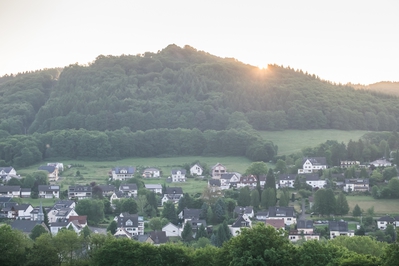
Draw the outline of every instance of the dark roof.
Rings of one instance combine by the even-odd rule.
[[[345,179],[345,184],[369,184],[369,179]]]
[[[305,174],[306,181],[316,181],[321,180],[318,174]]]
[[[183,194],[183,191],[181,187],[167,187],[166,190],[165,194]]]
[[[10,197],[0,197],[0,203],[10,202],[12,198]]]
[[[69,223],[68,219],[59,219],[55,222],[52,222],[50,226],[51,227],[66,227]]]
[[[234,213],[241,214],[245,213],[247,214],[252,213],[253,209],[253,207],[251,206],[244,207],[238,206],[236,206],[234,210]]]
[[[69,186],[69,190],[71,191],[72,190],[76,192],[92,192],[92,187],[90,186],[74,185],[76,186]]]
[[[332,231],[337,231],[344,232],[348,231],[348,223],[345,221],[329,221],[329,230]]]
[[[183,219],[196,219],[194,218],[198,219],[201,213],[201,209],[191,209],[185,208],[183,211]]]
[[[247,222],[243,217],[241,214],[232,225],[231,227],[244,227],[248,226]]]
[[[56,167],[54,166],[45,165],[45,166],[43,165],[41,166],[39,166],[38,170],[48,171],[49,173],[53,173],[55,171]]]
[[[20,204],[14,207],[16,208],[14,209],[19,210],[25,210],[30,206],[32,205],[30,204]]]
[[[114,185],[99,185],[97,186],[103,190],[101,191],[115,191],[115,189],[116,189]]]
[[[326,160],[326,158],[324,157],[312,157],[306,158],[307,157],[303,158],[302,164],[306,162],[306,160],[309,160],[312,164],[313,165],[327,165]]]
[[[230,179],[236,174],[234,173],[223,173],[225,174],[221,174],[220,179]]]
[[[11,223],[11,227],[14,229],[19,230],[25,233],[31,233],[33,229],[38,223],[37,221],[23,220],[16,220]]]
[[[300,229],[312,229],[313,227],[313,220],[298,220],[297,223],[297,228]]]
[[[269,207],[268,212],[268,217],[294,217],[294,207]]]
[[[210,186],[216,186],[220,187],[221,185],[221,181],[218,179],[210,179],[208,182]]]
[[[127,191],[136,190],[138,189],[136,184],[134,183],[129,183],[127,184],[121,184],[119,188],[120,191]]]
[[[135,167],[130,166],[128,167],[116,167],[112,169],[116,174],[122,173],[121,172],[122,170],[126,170],[127,172],[127,174],[134,174],[135,172]]]
[[[153,231],[149,233],[149,238],[151,238],[155,245],[156,244],[163,244],[168,242],[169,241],[169,237],[166,236],[166,232],[164,231]]]
[[[31,192],[31,188],[21,188],[21,190],[19,191],[24,192]]]
[[[61,201],[57,201],[54,205],[53,208],[56,209],[66,208],[70,208],[71,205],[75,203],[74,201],[70,200],[59,200]]]
[[[380,221],[393,222],[396,220],[390,216],[386,215],[388,216],[384,216],[378,219],[377,221]]]
[[[290,180],[295,181],[297,175],[293,174],[279,174],[278,179],[281,180]]]
[[[0,186],[0,192],[4,192],[15,191],[20,191],[21,187],[19,186]]]
[[[118,227],[138,227],[138,222],[139,218],[138,215],[132,214],[131,216],[130,214],[121,218],[119,215],[117,223]],[[129,220],[132,221],[132,225],[126,225],[126,224]]]
[[[11,167],[0,167],[0,172],[3,171],[6,173],[8,173],[14,168],[10,166]]]
[[[39,185],[38,187],[38,191],[47,191],[51,192],[56,191],[60,191],[60,186],[58,185]]]
[[[177,170],[178,171],[182,172],[180,173],[184,175],[186,174],[186,170],[184,169],[174,169],[170,172],[172,172],[172,176],[173,175],[177,174]]]

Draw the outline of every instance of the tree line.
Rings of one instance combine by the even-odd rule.
[[[109,235],[92,234],[87,230],[78,236],[74,231],[66,229],[61,230],[57,235],[52,237],[49,233],[45,232],[35,236],[34,240],[28,238],[20,232],[6,225],[0,227],[0,234],[1,238],[0,249],[3,255],[0,259],[1,265],[38,265],[42,266],[51,265],[166,265],[286,265],[300,266],[312,264],[318,266],[378,265],[385,266],[396,265],[399,258],[399,247],[398,242],[388,244],[379,242],[367,236],[341,237],[326,241],[301,241],[297,244],[292,244],[285,233],[270,226],[259,223],[251,229],[245,228],[239,235],[228,240],[220,248],[210,245],[206,245],[202,247],[190,247],[177,243],[170,243],[158,246],[123,238],[117,239]]]
[[[130,157],[173,156],[196,155],[212,155],[245,156],[252,160],[263,161],[272,160],[277,153],[277,146],[271,142],[263,140],[255,131],[248,131],[232,129],[220,131],[209,130],[202,132],[197,129],[154,129],[146,131],[131,132],[128,128],[119,130],[102,132],[83,130],[63,130],[53,131],[42,134],[36,133],[32,135],[10,135],[0,139],[0,165],[12,165],[16,167],[24,167],[39,162],[44,159],[58,157],[75,159],[86,158],[97,160],[106,160]]]
[[[336,129],[347,130],[356,129],[376,131],[397,131],[399,115],[399,105],[396,97],[366,90],[356,90],[352,87],[329,83],[299,70],[272,65],[264,70],[230,59],[223,59],[194,49],[188,46],[181,48],[175,45],[171,45],[156,53],[145,53],[141,55],[99,56],[89,66],[71,65],[61,69],[51,69],[0,78],[0,129],[12,134],[43,133],[54,130],[75,129],[84,129],[92,131],[113,131],[126,127],[133,131],[164,128],[173,129],[180,128],[206,130],[225,130],[234,127],[249,127],[260,130],[309,129]]]

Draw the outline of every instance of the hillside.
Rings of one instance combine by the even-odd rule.
[[[355,89],[368,90],[386,94],[390,95],[399,96],[399,82],[377,82],[379,83],[368,84],[370,85],[352,84],[348,84],[351,86],[355,88]]]
[[[356,90],[349,86],[335,85],[299,71],[270,64],[268,69],[261,70],[256,67],[244,64],[234,59],[224,59],[194,49],[188,46],[181,48],[175,45],[170,45],[157,53],[145,53],[141,55],[100,56],[89,66],[71,65],[63,69],[60,75],[58,70],[48,70],[0,78],[0,129],[12,134],[39,133],[65,129],[85,129],[93,131],[114,130],[128,128],[132,131],[165,128],[172,129],[181,128],[205,130],[224,130],[232,128],[253,128],[258,130],[317,129],[397,130],[399,114],[399,101],[394,97],[363,90]]]

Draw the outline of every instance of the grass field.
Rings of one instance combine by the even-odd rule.
[[[300,151],[305,147],[314,147],[321,143],[323,143],[328,140],[336,140],[339,142],[343,142],[346,144],[351,140],[357,140],[369,131],[363,131],[357,130],[353,131],[331,130],[286,130],[284,131],[259,131],[259,134],[266,140],[274,141],[272,142],[278,146],[278,155],[288,155]]]
[[[374,211],[376,215],[376,216],[380,216],[388,214],[393,216],[393,214],[398,215],[399,213],[399,201],[396,199],[379,199],[377,200],[370,196],[352,196],[348,195],[347,198],[346,196],[350,209],[351,212],[357,203],[361,209],[365,212],[366,212],[366,210],[374,206]]]

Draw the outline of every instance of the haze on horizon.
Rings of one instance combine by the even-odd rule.
[[[47,68],[67,66],[74,63],[85,64],[92,62],[99,55],[141,54],[145,52],[156,52],[163,49],[170,44],[187,45],[220,57],[232,57],[242,62],[259,67],[265,67],[270,63],[301,70],[318,76],[322,79],[338,83],[368,84],[383,81],[399,81],[399,72],[397,68],[399,60],[399,37],[396,33],[399,26],[399,17],[396,13],[399,8],[399,2],[393,0],[371,1],[323,1],[311,0],[297,1],[293,0],[279,1],[260,0],[238,1],[185,1],[179,0],[163,1],[139,0],[135,1],[67,0],[2,0],[0,4],[0,76]]]

